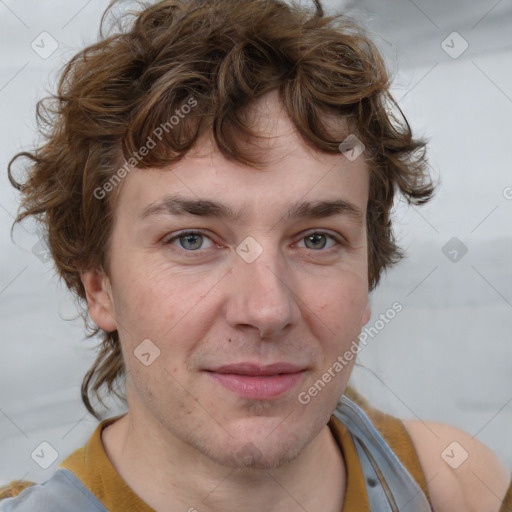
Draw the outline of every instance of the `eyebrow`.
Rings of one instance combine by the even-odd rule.
[[[234,210],[227,205],[212,200],[200,198],[192,199],[174,195],[168,195],[158,201],[147,206],[141,214],[139,219],[143,219],[155,214],[180,215],[191,215],[216,218],[237,221],[243,216],[244,210]],[[330,217],[338,215],[345,215],[359,224],[363,224],[364,214],[359,208],[350,202],[340,198],[340,199],[309,202],[304,201],[291,205],[284,216],[287,220],[296,219],[313,219]]]

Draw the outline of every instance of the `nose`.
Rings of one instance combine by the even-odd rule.
[[[277,251],[265,249],[259,257],[250,264],[237,256],[226,284],[229,288],[228,299],[226,305],[226,320],[233,329],[247,329],[252,328],[258,331],[261,338],[270,338],[278,336],[287,328],[298,323],[301,315],[298,303],[299,299],[293,289],[293,280],[285,267],[285,263]]]

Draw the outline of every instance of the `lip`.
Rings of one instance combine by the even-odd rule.
[[[271,376],[279,374],[285,374],[296,373],[301,371],[305,368],[285,362],[279,362],[267,365],[262,365],[246,362],[236,363],[222,366],[210,369],[210,371],[221,374],[233,374],[251,376]]]
[[[277,398],[285,394],[298,385],[304,377],[305,369],[299,366],[288,363],[280,362],[268,365],[261,365],[250,363],[240,363],[225,365],[217,368],[206,370],[207,375],[227,389],[243,398],[255,400],[267,400]]]

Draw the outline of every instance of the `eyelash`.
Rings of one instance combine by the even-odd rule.
[[[301,237],[300,241],[312,235],[323,235],[333,240],[337,245],[327,249],[318,249],[320,250],[308,249],[314,252],[328,254],[338,249],[347,245],[346,241],[340,236],[336,236],[324,231],[310,231]],[[171,237],[164,240],[164,245],[172,245],[173,242],[189,235],[200,235],[208,239],[215,244],[215,242],[205,232],[194,230],[186,230],[179,232]],[[194,257],[194,252],[199,256],[205,249],[188,250],[182,247],[173,246],[180,250],[186,252],[190,257]]]

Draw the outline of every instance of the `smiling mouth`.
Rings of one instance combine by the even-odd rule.
[[[280,397],[293,389],[303,380],[305,373],[305,368],[288,363],[278,363],[262,366],[249,363],[238,363],[215,368],[210,370],[206,370],[207,375],[226,389],[245,399],[260,400],[267,400]]]

